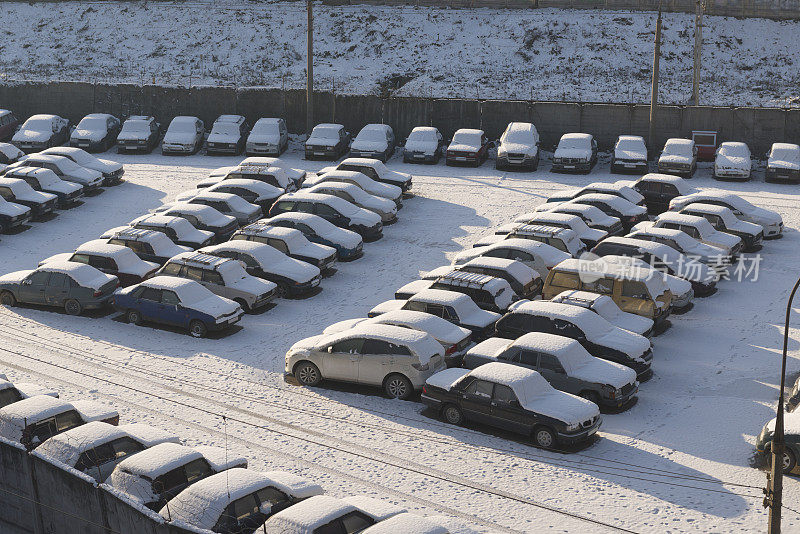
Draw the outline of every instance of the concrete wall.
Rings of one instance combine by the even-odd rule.
[[[192,531],[168,525],[149,516],[100,487],[68,470],[50,463],[13,444],[0,440],[0,531],[4,534],[106,534],[110,532],[145,534],[191,534]]]
[[[555,145],[562,134],[569,132],[586,132],[595,135],[601,148],[611,147],[619,134],[648,135],[649,106],[645,104],[619,104],[473,100],[461,99],[429,99],[413,97],[383,98],[372,95],[337,95],[322,92],[315,94],[315,122],[337,122],[343,124],[354,134],[365,124],[375,122],[391,124],[398,138],[404,138],[414,126],[427,125],[436,126],[449,138],[457,128],[482,128],[492,138],[497,138],[511,121],[533,122],[538,127],[544,147]],[[209,127],[219,114],[232,113],[244,115],[252,122],[261,117],[284,117],[291,133],[300,133],[305,130],[306,98],[304,91],[256,88],[204,87],[187,88],[125,85],[96,85],[79,82],[53,82],[49,83],[28,83],[0,86],[0,108],[11,109],[22,120],[35,113],[55,113],[76,122],[90,112],[108,112],[122,117],[132,114],[155,115],[165,128],[174,115],[198,115]],[[662,146],[667,138],[689,136],[692,130],[717,130],[721,139],[747,142],[755,154],[766,152],[773,142],[800,142],[800,109],[660,106],[656,118],[656,148]]]

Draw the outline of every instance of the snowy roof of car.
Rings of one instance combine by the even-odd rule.
[[[554,302],[563,303],[564,300],[581,301],[585,302],[590,305],[599,300],[606,298],[611,299],[606,295],[602,295],[588,291],[572,290],[568,290],[560,293],[550,300]]]
[[[540,212],[530,212],[522,214],[516,217],[513,221],[528,224],[535,222],[548,222],[569,223],[577,219],[582,221],[579,216],[572,214],[555,212],[544,211]]]
[[[315,126],[314,129],[318,128],[343,128],[343,125],[336,123],[320,123]]]
[[[800,146],[799,144],[777,142],[772,145],[771,149],[773,150],[777,149],[778,150],[783,150],[800,151]]]
[[[586,140],[592,140],[592,134],[580,133],[567,133],[562,135],[561,140],[577,139]]]
[[[116,277],[103,273],[95,268],[88,265],[73,262],[57,260],[58,261],[49,262],[38,268],[39,271],[55,272],[65,274],[82,286],[87,288],[98,289]]]
[[[0,409],[0,435],[12,439],[18,440],[26,423],[31,424],[75,408],[69,402],[46,395],[37,395],[32,397],[15,402]]]
[[[235,123],[242,122],[246,119],[240,115],[220,115],[215,121],[215,123]]]
[[[611,276],[618,279],[622,279],[643,282],[654,292],[651,296],[656,297],[661,293],[661,288],[652,280],[651,273],[643,271],[630,266],[616,263],[609,263],[600,258],[593,260],[588,260],[576,258],[570,258],[558,264],[554,269],[571,272],[579,273],[588,277],[598,277],[601,275]]]
[[[695,143],[690,139],[680,138],[671,138],[666,141],[665,146],[690,146]]]
[[[521,313],[541,315],[552,318],[562,318],[567,319],[582,328],[589,327],[591,323],[596,323],[590,326],[594,326],[604,323],[611,327],[609,323],[590,310],[571,305],[547,301],[537,300],[535,301],[519,301],[513,308],[514,313]]]
[[[632,135],[621,135],[619,136],[618,137],[618,141],[626,140],[627,141],[644,141],[644,139],[642,136]]]
[[[728,207],[712,204],[707,204],[700,202],[688,204],[683,210],[689,210],[704,213],[710,214],[725,215],[733,215],[732,211]]]
[[[155,119],[151,116],[137,115],[131,115],[126,119],[126,123],[128,121],[149,121]]]
[[[560,355],[575,349],[575,345],[579,343],[576,340],[562,336],[547,333],[537,332],[532,332],[523,335],[515,340],[512,344],[534,350],[542,350],[551,354]]]
[[[613,236],[603,240],[603,243],[615,244],[613,243],[638,247],[640,249],[663,258],[665,255],[670,256],[671,259],[677,259],[678,252],[667,245],[649,240],[640,239],[633,237]]]
[[[15,156],[23,152],[19,148],[14,145],[10,143],[0,143],[0,151],[7,156]]]
[[[52,173],[60,180],[55,174],[52,170],[41,167],[33,167],[19,166],[9,170],[9,172],[13,172],[13,175],[34,175],[48,173]]]
[[[30,116],[26,121],[27,123],[27,120],[49,120],[53,118],[60,118],[56,115],[48,114],[37,114]]]
[[[340,499],[325,495],[318,495],[295,504],[279,512],[268,519],[266,524],[276,532],[280,532],[282,526],[289,532],[296,534],[310,534],[315,527],[323,525],[341,516],[354,510],[355,506]]]
[[[627,200],[621,197],[614,195],[602,193],[588,193],[586,194],[582,194],[574,199],[567,202],[570,203],[578,203],[592,201],[598,201],[603,202],[615,208],[621,207],[625,207],[631,203]]]
[[[178,294],[182,302],[189,303],[216,296],[204,286],[196,281],[178,277],[170,276],[155,276],[144,281],[141,284],[149,287],[174,291]]]
[[[514,248],[527,251],[541,256],[544,261],[549,264],[555,264],[569,257],[567,253],[559,250],[552,246],[538,241],[528,239],[516,238],[508,238],[487,246],[488,249],[507,248]]]
[[[454,136],[460,134],[480,135],[484,135],[484,131],[479,129],[463,128],[462,129],[458,129],[454,134]]]
[[[233,179],[227,179],[211,186],[206,190],[213,193],[217,188],[232,187],[241,187],[265,195],[279,195],[285,192],[281,189],[270,184],[257,180],[245,178],[235,178]],[[271,168],[283,173],[283,170],[276,167]]]
[[[418,126],[413,128],[412,132],[436,132],[439,130],[435,127],[423,126]]]
[[[667,211],[660,214],[656,217],[656,223],[663,221],[666,222],[672,222],[680,224],[692,225],[703,224],[707,223],[707,220],[702,217],[692,215],[673,211]]]
[[[522,405],[528,404],[537,397],[545,393],[549,393],[553,388],[537,371],[520,366],[498,362],[490,362],[470,371],[469,375],[475,378],[505,385],[514,390]]]
[[[440,524],[425,517],[406,512],[394,516],[379,522],[363,531],[362,534],[448,534],[448,529]]]
[[[272,486],[295,498],[307,498],[322,493],[321,487],[294,474],[278,471],[262,472],[240,468],[233,468],[196,482],[188,487],[170,501],[159,513],[168,520],[180,520],[197,527],[211,529],[217,522],[229,503],[266,487]]]
[[[94,239],[79,245],[76,249],[76,253],[83,253],[94,254],[111,257],[120,257],[129,258],[131,251],[125,246],[108,243],[105,239]]]
[[[442,318],[428,313],[418,311],[406,310],[394,310],[363,321],[368,324],[406,325],[427,332],[435,338],[440,339],[449,337],[454,330],[460,331],[464,334],[469,334],[468,330],[457,326]]]
[[[348,331],[335,334],[333,335],[337,336],[345,337],[345,334],[357,334],[381,340],[392,343],[402,343],[412,348],[419,356],[423,364],[431,356],[442,353],[442,345],[437,342],[431,335],[423,331],[386,324],[366,324],[361,323]]]
[[[113,115],[105,113],[91,113],[87,115],[82,118],[104,118],[113,117]]]
[[[194,123],[195,121],[200,120],[196,117],[192,116],[177,116],[172,119],[171,123],[179,123],[190,122]]]
[[[176,224],[180,224],[187,219],[175,216],[165,215],[162,213],[155,213],[153,214],[147,214],[139,218],[135,219],[135,223],[144,223],[156,226],[162,226],[167,227]]]
[[[463,266],[473,266],[505,270],[520,281],[526,281],[530,279],[535,279],[540,276],[536,271],[527,265],[519,261],[505,258],[498,258],[487,256],[479,256],[465,263]]]
[[[727,147],[734,148],[745,148],[749,150],[749,148],[747,144],[743,142],[727,141],[720,144],[719,148]]]
[[[417,300],[439,304],[452,306],[461,304],[465,305],[474,304],[470,297],[462,293],[452,291],[436,289],[425,289],[412,297],[408,300]]]
[[[660,173],[647,173],[637,180],[637,182],[643,181],[647,181],[665,183],[669,183],[675,185],[681,194],[685,194],[684,191],[688,192],[690,188],[684,179],[678,176]]]
[[[141,475],[153,479],[178,467],[200,458],[205,458],[216,473],[224,470],[226,465],[239,465],[246,464],[247,460],[242,456],[218,447],[208,446],[191,447],[171,442],[167,442],[156,445],[127,458],[120,463],[118,468],[133,474]]]

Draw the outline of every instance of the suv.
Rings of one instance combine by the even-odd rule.
[[[394,152],[396,143],[395,136],[391,126],[384,124],[368,124],[361,129],[350,145],[349,157],[374,158],[379,160],[384,163],[391,157]]]
[[[121,130],[117,136],[117,152],[140,152],[149,153],[158,145],[160,134],[160,124],[151,116],[138,116],[134,115],[129,117],[124,122]]]
[[[256,121],[248,136],[245,147],[247,155],[257,155],[278,156],[288,148],[289,139],[287,126],[285,120],[281,118],[261,118]]]
[[[570,229],[551,226],[544,224],[525,224],[514,228],[507,236],[508,239],[517,238],[534,240],[551,246],[576,258],[586,251],[586,245],[580,240],[575,232]]]
[[[121,129],[120,121],[112,115],[103,113],[93,113],[84,117],[77,125],[70,136],[69,142],[70,146],[84,149],[91,152],[105,152],[112,146],[114,146]]]
[[[169,259],[178,254],[191,251],[189,247],[180,246],[171,241],[164,233],[156,231],[139,229],[124,226],[109,230],[100,237],[108,242],[106,243],[125,246],[131,249],[140,259],[162,265]]]
[[[248,133],[248,126],[244,116],[237,115],[221,115],[215,121],[206,142],[206,155],[225,154],[239,155],[244,149]]]
[[[497,150],[496,167],[499,171],[510,168],[527,168],[533,172],[537,169],[540,159],[539,147],[540,141],[538,131],[532,123],[518,122],[509,123],[499,140],[499,145]]]
[[[427,280],[433,280],[454,270],[485,275],[506,280],[518,298],[533,299],[540,296],[543,283],[542,279],[535,270],[521,262],[511,259],[482,256],[473,259],[461,265],[456,266],[448,265],[430,271],[422,277]]]
[[[506,280],[495,277],[456,270],[452,270],[432,280],[420,280],[409,283],[397,290],[395,294],[395,299],[402,300],[407,300],[415,294],[425,289],[438,289],[462,293],[468,296],[482,309],[498,313],[504,312],[517,297]]]
[[[612,154],[611,167],[611,173],[640,173],[647,172],[648,168],[647,148],[643,137],[632,135],[622,135],[617,138]]]

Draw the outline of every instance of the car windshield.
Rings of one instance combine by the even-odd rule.
[[[81,171],[83,168],[71,160],[65,157],[59,157],[57,165],[62,171],[67,172]]]
[[[620,139],[617,145],[617,149],[629,151],[646,151],[646,148],[642,139],[638,139],[624,138]]]
[[[590,147],[590,141],[586,138],[562,138],[559,143],[557,149],[577,149],[588,150]]]
[[[185,219],[180,217],[176,217],[170,224],[175,230],[179,236],[187,236],[195,231],[194,227]]]
[[[384,142],[386,141],[386,134],[383,129],[366,127],[361,130],[357,136],[356,140],[361,141]]]
[[[678,143],[668,142],[664,148],[664,154],[682,156],[691,156],[691,146],[687,143]]]
[[[236,211],[248,213],[252,210],[252,205],[242,198],[236,195],[231,195],[230,197],[225,199],[225,200],[229,205],[232,208]]]
[[[745,145],[736,144],[734,145],[723,145],[720,149],[720,154],[725,156],[740,157],[749,157],[749,151]]]
[[[238,136],[240,133],[239,125],[234,123],[217,123],[214,125],[211,134],[219,134],[229,136]]]
[[[81,129],[97,131],[104,131],[106,128],[106,120],[101,118],[94,117],[92,118],[85,118],[81,120],[77,126],[78,129]]]
[[[312,138],[328,139],[339,140],[339,130],[337,127],[329,126],[318,126],[313,129],[311,136]]]
[[[474,147],[478,147],[481,146],[481,134],[476,132],[456,132],[451,143],[456,144],[461,144]]]
[[[771,152],[770,158],[772,159],[784,161],[794,161],[800,159],[800,150],[792,148],[784,147],[777,147],[779,148],[774,148]]]
[[[128,120],[123,124],[122,133],[150,133],[150,125],[148,121],[142,120]]]
[[[252,129],[252,133],[263,135],[277,135],[279,132],[277,123],[269,121],[264,121],[258,120]]]
[[[504,135],[502,140],[503,142],[527,145],[532,145],[534,141],[533,134],[530,130],[526,129],[512,129]]]
[[[194,121],[187,121],[182,120],[178,121],[174,121],[170,124],[169,128],[169,132],[174,133],[195,133],[196,130]]]
[[[25,122],[23,129],[44,132],[51,131],[51,121],[46,119],[33,119]]]
[[[595,339],[600,336],[610,333],[616,328],[594,312],[587,310],[583,310],[579,316],[580,321],[575,321],[575,324],[586,334],[588,339]]]
[[[431,130],[413,130],[406,141],[409,142],[427,142],[434,143],[438,142],[437,136],[435,131]]]
[[[237,261],[225,261],[218,266],[217,270],[223,278],[226,284],[230,284],[248,277],[248,275],[241,263]]]

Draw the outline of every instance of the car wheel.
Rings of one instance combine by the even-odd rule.
[[[7,291],[3,291],[0,295],[0,305],[11,307],[16,305],[17,303],[15,296],[11,292]]]
[[[580,393],[580,397],[581,397],[589,401],[590,401],[599,406],[599,396],[596,392],[592,391],[584,391]]]
[[[796,459],[794,453],[789,449],[785,447],[783,455],[782,467],[783,473],[787,474],[791,473],[796,466]]]
[[[206,326],[202,321],[198,320],[192,320],[189,325],[189,332],[192,337],[199,338],[204,338],[207,334],[208,330]]]
[[[312,387],[318,385],[322,380],[321,372],[316,365],[308,361],[304,361],[295,366],[294,375],[300,384]]]
[[[414,390],[411,381],[405,376],[397,374],[394,374],[387,377],[384,382],[384,390],[389,397],[404,400],[408,399],[412,394]]]
[[[555,433],[547,427],[541,426],[535,428],[533,435],[535,441],[537,445],[543,448],[552,448],[556,444],[556,440]]]
[[[451,424],[456,425],[461,425],[464,420],[463,412],[459,407],[453,404],[448,404],[443,408],[442,413],[444,420]]]
[[[126,318],[127,322],[133,324],[140,325],[142,321],[141,313],[137,310],[131,309],[126,312]]]
[[[72,315],[79,315],[82,310],[82,306],[78,301],[73,299],[69,299],[64,303],[64,308],[67,314]]]
[[[538,169],[538,166],[540,162],[540,157],[537,152],[537,155],[531,168],[531,171],[534,172]]]

